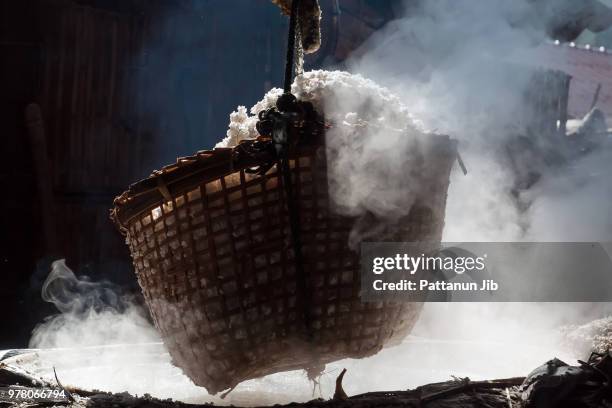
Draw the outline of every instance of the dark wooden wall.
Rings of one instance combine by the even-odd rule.
[[[267,0],[0,0],[0,127],[3,140],[0,173],[3,195],[0,205],[0,307],[6,316],[0,338],[0,348],[26,344],[32,325],[54,309],[41,304],[39,289],[53,259],[66,258],[69,266],[96,279],[107,278],[129,285],[135,285],[127,247],[107,216],[114,197],[132,183],[180,156],[211,147],[224,136],[229,114],[240,103],[251,107],[270,87],[281,85],[287,19]],[[310,61],[311,67],[339,63],[391,17],[390,3],[365,0],[323,0],[325,43],[322,52]]]
[[[24,116],[24,106],[38,96],[40,91],[41,75],[42,45],[40,41],[40,33],[35,22],[38,16],[37,6],[26,2],[11,2],[1,1],[0,8],[0,125],[2,141],[0,145],[0,185],[2,189],[2,197],[0,209],[0,300],[3,326],[1,338],[20,338],[27,336],[28,328],[22,323],[27,320],[23,290],[27,287],[30,274],[35,270],[40,220],[37,216],[38,212],[37,194],[35,184],[36,178],[31,151],[27,138]]]

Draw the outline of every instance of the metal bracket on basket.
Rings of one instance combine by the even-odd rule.
[[[280,158],[285,155],[290,144],[297,142],[291,138],[291,130],[298,122],[300,115],[297,106],[297,101],[294,95],[290,93],[285,93],[278,98],[275,108],[260,112],[259,116],[259,120],[256,125],[258,132],[262,135],[271,136],[277,156]]]
[[[234,148],[232,163],[239,163],[243,161],[255,162],[257,164],[251,167],[245,169],[245,173],[252,174],[256,174],[261,176],[267,173],[274,165],[276,161],[276,153],[270,140],[259,140],[248,140],[242,141],[239,145]]]

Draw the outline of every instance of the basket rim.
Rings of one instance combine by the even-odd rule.
[[[111,211],[111,218],[121,232],[125,232],[128,224],[141,213],[157,206],[162,202],[172,201],[173,197],[192,190],[201,184],[209,182],[234,172],[259,166],[277,161],[273,149],[273,142],[267,138],[244,140],[234,147],[224,147],[198,151],[194,155],[177,158],[176,162],[165,166],[158,170],[154,170],[151,175],[130,185],[128,189],[114,199]],[[323,143],[309,143],[296,146],[290,153],[290,159],[309,153],[313,153]],[[254,155],[251,149],[255,148],[259,144]]]
[[[216,180],[231,173],[275,162],[276,158],[272,141],[268,138],[260,137],[256,139],[242,140],[237,146],[198,151],[194,155],[177,158],[176,162],[165,166],[158,170],[154,170],[151,175],[130,185],[128,189],[114,199],[113,207],[110,211],[110,217],[121,232],[125,234],[131,221],[144,212],[149,211],[164,202],[172,202],[174,197],[192,190],[201,184]],[[289,157],[294,159],[305,154],[313,154],[319,148],[325,146],[325,136],[321,135],[308,143],[301,143],[293,147],[289,153]],[[457,141],[444,134],[428,133],[424,132],[424,136],[447,149],[456,151]]]

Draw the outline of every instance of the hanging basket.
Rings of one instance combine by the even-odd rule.
[[[307,290],[300,286],[296,271],[283,181],[275,164],[264,175],[251,174],[248,169],[274,161],[268,141],[246,141],[235,147],[198,152],[158,171],[116,198],[112,217],[126,236],[139,282],[153,319],[175,363],[197,384],[214,393],[234,386],[242,381],[277,372],[296,369],[320,370],[326,363],[345,358],[361,358],[372,355],[391,342],[400,340],[412,329],[421,309],[421,303],[361,303],[360,296],[359,255],[347,244],[356,219],[335,213],[329,196],[324,135],[320,132],[289,151],[289,162],[301,232],[304,276]],[[415,168],[413,173],[424,175],[421,195],[386,237],[398,241],[423,242],[420,252],[428,252],[438,247],[441,238],[450,170],[456,156],[456,143],[445,136],[423,134],[421,169]]]

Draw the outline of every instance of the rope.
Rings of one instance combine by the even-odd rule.
[[[298,293],[302,294],[302,312],[307,336],[311,337],[310,293],[306,276],[304,269],[299,214],[298,214],[294,197],[291,175],[291,171],[289,163],[287,146],[285,145],[280,155],[279,160],[278,167],[282,174],[282,178],[287,199],[286,201],[288,213],[296,272]],[[295,50],[296,45],[301,47],[301,42],[297,38],[297,29],[299,29],[299,6],[300,0],[293,0],[291,9],[285,66],[284,89],[284,93],[290,93],[293,79]]]
[[[293,78],[295,46],[296,34],[296,28],[298,25],[298,17],[300,0],[293,0],[291,7],[287,47],[284,81],[284,93],[291,93],[291,86]]]

